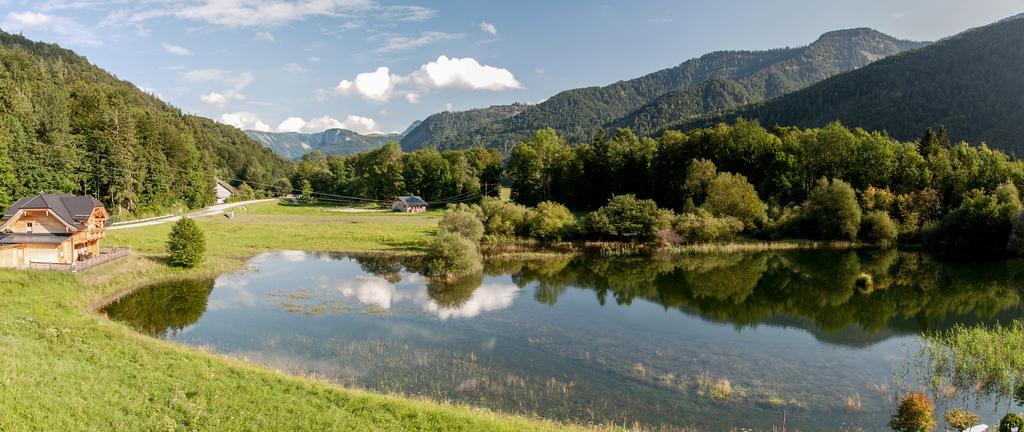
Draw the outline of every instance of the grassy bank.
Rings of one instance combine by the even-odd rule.
[[[247,212],[236,212],[237,218],[210,217],[198,219],[207,234],[209,251],[205,264],[193,270],[170,269],[163,262],[163,243],[171,225],[161,225],[111,232],[104,245],[127,245],[135,249],[132,257],[78,274],[0,270],[0,379],[0,430],[525,430],[554,430],[564,428],[556,423],[507,416],[470,408],[380,395],[289,376],[238,361],[143,336],[94,312],[93,307],[126,290],[169,278],[202,277],[240,268],[249,256],[263,250],[355,251],[418,252],[427,235],[435,230],[437,214],[413,215],[335,213],[316,208],[287,208],[273,203],[250,206]]]

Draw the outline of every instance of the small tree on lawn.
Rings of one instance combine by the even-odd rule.
[[[315,204],[316,200],[311,183],[307,180],[304,179],[301,184],[301,199],[303,203],[310,204]]]
[[[173,266],[190,268],[202,262],[206,247],[206,243],[204,234],[197,224],[191,219],[187,218],[182,218],[174,224],[168,238],[167,244],[167,248],[169,255],[169,263]]]

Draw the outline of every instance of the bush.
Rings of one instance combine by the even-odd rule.
[[[250,186],[244,182],[236,188],[236,192],[231,200],[236,202],[243,201],[252,200],[256,198],[256,191]]]
[[[474,242],[479,242],[483,236],[484,232],[484,227],[482,222],[478,219],[476,215],[465,210],[447,210],[439,223],[439,227],[442,232],[454,233],[459,235]]]
[[[898,233],[898,226],[885,211],[875,210],[866,214],[861,220],[860,233],[860,238],[863,240],[884,245],[890,245],[897,239]]]
[[[656,203],[652,200],[639,200],[633,195],[621,195],[612,197],[606,205],[591,213],[586,220],[587,232],[598,237],[613,238],[624,240],[632,240],[649,239],[654,236],[661,214]]]
[[[947,424],[956,430],[961,431],[975,425],[980,421],[980,417],[978,415],[968,411],[957,409],[951,409],[944,414],[944,418]]]
[[[546,201],[540,203],[532,210],[528,214],[527,221],[529,236],[544,241],[556,241],[570,235],[575,223],[575,218],[572,214],[565,206],[552,202]]]
[[[1018,432],[1020,431],[1024,431],[1024,418],[1017,414],[1010,413],[1004,416],[999,425],[998,432],[1012,432],[1015,428]]]
[[[169,263],[173,266],[190,268],[202,262],[206,247],[206,243],[204,233],[193,220],[186,217],[185,216],[173,225],[166,244],[167,250],[169,254]]]
[[[1018,406],[1024,406],[1024,383],[1020,383],[1016,388],[1014,392],[1014,400]]]
[[[1013,246],[1010,241],[1014,218],[1020,211],[1020,203],[1015,193],[1006,189],[1017,190],[1010,184],[1001,186],[1001,190],[989,194],[977,189],[968,192],[959,207],[947,214],[935,228],[925,233],[925,245],[937,253],[948,255],[971,256],[997,256],[1006,254],[1008,246]]]
[[[812,234],[821,239],[834,240],[855,240],[860,227],[861,214],[853,188],[848,184],[835,178],[830,182],[823,178],[818,183],[811,193],[804,209],[806,221],[813,226]]]
[[[737,218],[748,227],[763,225],[767,219],[766,206],[759,198],[754,188],[743,175],[728,173],[719,173],[711,182],[708,187],[707,196],[702,206],[714,215],[719,217],[726,216]]]
[[[681,238],[682,243],[702,243],[730,239],[743,230],[744,226],[738,219],[730,217],[716,217],[701,208],[693,213],[685,213],[678,216],[673,225],[673,229]]]
[[[524,206],[492,197],[485,197],[481,202],[480,206],[483,216],[482,220],[484,224],[486,234],[495,236],[508,237],[514,236],[518,232],[523,232],[528,211]]]
[[[458,234],[450,232],[441,232],[435,236],[427,248],[427,255],[425,259],[425,271],[429,277],[440,277],[452,279],[462,276],[479,272],[482,268],[482,258],[476,243]]]
[[[890,427],[897,432],[929,432],[935,429],[934,412],[934,406],[928,397],[924,394],[920,392],[911,392],[902,399],[899,405],[897,412],[890,420]]]

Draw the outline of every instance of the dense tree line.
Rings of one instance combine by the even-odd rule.
[[[940,249],[967,251],[1005,251],[1013,222],[1021,207],[1016,184],[1024,183],[1024,163],[988,147],[951,142],[945,129],[926,131],[918,141],[902,142],[881,133],[847,128],[837,122],[816,129],[784,128],[763,129],[757,122],[740,120],[733,124],[682,132],[670,131],[657,139],[636,136],[630,129],[620,129],[610,138],[599,131],[593,141],[573,147],[551,129],[539,130],[532,139],[518,144],[510,154],[507,171],[516,201],[530,207],[549,200],[580,210],[594,210],[609,206],[616,196],[629,195],[682,215],[675,225],[704,220],[708,226],[731,226],[730,218],[741,223],[744,231],[752,235],[850,240],[859,238],[880,241],[893,240],[894,232],[909,241],[921,240]],[[988,245],[971,250],[981,239],[989,239]],[[945,247],[957,238],[964,243]]]
[[[182,114],[179,110],[90,64],[86,59],[55,45],[32,42],[22,37],[0,32],[0,209],[20,197],[41,192],[93,194],[116,213],[149,213],[180,206],[195,207],[213,203],[215,177],[254,185],[269,184],[286,173],[288,163],[248,138],[239,130],[199,117]]]
[[[290,177],[290,183],[303,190],[303,195],[321,195],[323,201],[361,200],[368,202],[391,200],[400,195],[417,195],[430,202],[456,202],[474,199],[486,194],[496,194],[503,175],[503,164],[501,154],[494,149],[474,148],[467,150],[451,150],[442,152],[432,149],[422,149],[408,153],[403,153],[397,143],[392,142],[378,149],[346,156],[325,156],[318,152],[305,155],[295,166]]]

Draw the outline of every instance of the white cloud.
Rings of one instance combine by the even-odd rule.
[[[306,68],[297,63],[289,63],[284,66],[284,70],[291,73],[303,73],[308,71]]]
[[[373,72],[359,73],[353,81],[343,80],[334,88],[341,94],[347,94],[356,93],[365,99],[377,102],[384,102],[389,99],[393,90],[394,86],[401,78],[396,75],[390,75],[388,67],[379,67]]]
[[[282,121],[277,127],[277,131],[282,132],[301,132],[306,123],[302,118],[296,117],[289,117]]]
[[[486,22],[482,22],[480,23],[479,24],[479,28],[483,31],[489,34],[493,35],[497,35],[497,30],[495,25],[491,23]]]
[[[164,17],[171,17],[210,24],[232,27],[260,27],[277,26],[316,17],[347,18],[369,17],[385,21],[424,21],[436,17],[437,11],[429,8],[418,6],[380,6],[373,0],[198,0],[187,2],[159,2],[157,6],[149,2],[142,2],[138,5],[117,4],[123,8],[110,13],[104,20],[104,24],[136,24],[153,19]]]
[[[187,56],[192,54],[191,51],[184,47],[164,42],[165,43],[161,43],[162,48],[167,52],[174,55],[183,56]]]
[[[255,114],[247,112],[235,112],[233,113],[225,113],[220,116],[219,121],[224,124],[230,125],[243,130],[255,130],[265,132],[271,132],[272,130],[270,126],[259,119]]]
[[[223,109],[227,106],[228,102],[228,98],[224,95],[220,93],[215,92],[211,92],[200,96],[200,99],[205,103],[213,105],[221,109]]]
[[[463,38],[464,34],[438,32],[436,31],[426,31],[417,36],[411,36],[391,34],[383,36],[384,44],[373,52],[377,53],[386,53],[419,48],[436,42],[450,40],[455,40]]]
[[[387,67],[379,67],[373,72],[360,73],[352,80],[342,80],[335,88],[336,92],[343,95],[356,94],[367,100],[378,102],[387,102],[394,94],[403,95],[409,103],[419,102],[420,94],[412,89],[396,90],[396,86],[403,85],[407,87],[411,85],[422,90],[455,88],[460,89],[497,91],[522,88],[522,85],[509,70],[482,64],[472,58],[452,58],[442,55],[437,60],[423,65],[417,70],[406,76],[391,73]]]
[[[272,33],[271,33],[267,31],[260,31],[255,33],[255,39],[258,40],[268,41],[273,42],[276,40]]]
[[[308,122],[300,117],[288,117],[279,124],[276,130],[280,132],[318,133],[330,129],[347,129],[361,134],[374,133],[379,132],[380,126],[378,122],[371,118],[354,115],[349,115],[343,122],[328,116],[324,116],[312,119]]]
[[[69,18],[29,11],[23,12],[9,12],[0,26],[6,31],[13,33],[28,32],[34,30],[49,32],[57,35],[62,43],[69,45],[94,46],[102,45],[100,38],[89,28]]]
[[[442,55],[437,60],[424,65],[410,77],[417,84],[426,88],[460,88],[476,90],[490,90],[495,91],[522,88],[521,83],[515,79],[514,75],[506,69],[481,64],[473,58],[452,58]]]
[[[361,134],[375,133],[380,131],[380,126],[374,119],[355,115],[349,115],[341,125],[341,127]]]

